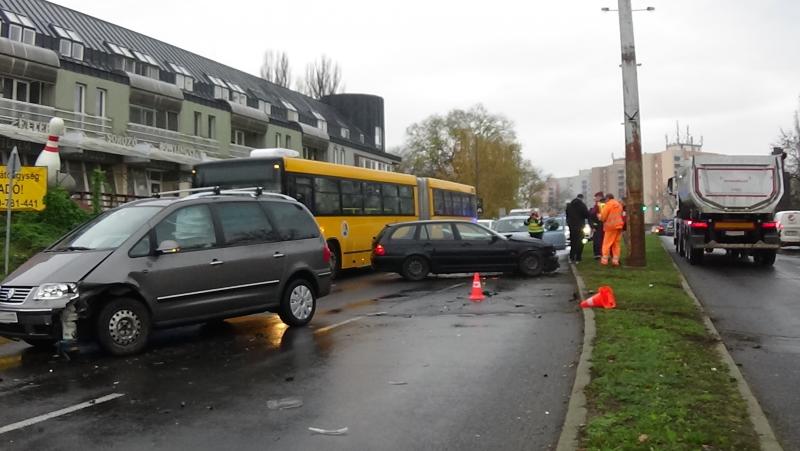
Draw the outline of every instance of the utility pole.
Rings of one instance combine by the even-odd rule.
[[[637,65],[636,60],[632,17],[631,0],[618,0],[618,7],[620,30],[623,89],[625,136],[626,181],[627,195],[627,228],[630,238],[630,245],[627,262],[628,266],[646,266],[645,254],[643,198],[643,181],[639,102],[638,91]]]

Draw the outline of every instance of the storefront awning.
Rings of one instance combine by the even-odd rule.
[[[227,101],[232,113],[231,118],[231,124],[233,128],[247,130],[262,134],[266,133],[269,120],[269,116],[263,111],[240,104],[235,102]]]
[[[184,98],[183,93],[179,87],[173,84],[143,76],[134,73],[126,72],[131,86],[130,103],[133,104],[152,107],[156,109],[180,112]]]
[[[34,46],[4,38],[0,38],[0,73],[50,83],[55,83],[57,79],[57,73],[60,63],[58,55],[52,50]]]
[[[327,133],[320,129],[301,122],[296,123],[301,127],[303,144],[320,148],[324,150],[327,148],[330,137]]]

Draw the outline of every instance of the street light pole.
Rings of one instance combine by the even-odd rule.
[[[643,192],[643,181],[639,102],[638,93],[638,82],[632,17],[631,0],[618,0],[621,48],[625,129],[626,186],[627,190],[627,228],[630,238],[630,245],[627,264],[631,266],[646,266],[644,235]]]

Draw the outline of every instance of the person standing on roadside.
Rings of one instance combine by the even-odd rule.
[[[601,211],[599,219],[603,222],[603,228],[604,236],[602,250],[601,265],[608,265],[610,255],[611,256],[612,266],[620,266],[621,240],[621,236],[624,223],[622,204],[616,200],[612,194],[607,194],[605,204]]]
[[[528,231],[531,237],[539,239],[542,239],[544,231],[543,222],[537,210],[533,210],[528,219],[523,223],[528,227]]]
[[[588,209],[583,200],[583,195],[579,194],[566,206],[566,221],[569,228],[570,238],[570,253],[569,258],[570,262],[577,263],[581,261],[583,250],[583,244],[584,234],[583,230],[587,219],[590,219],[590,214]]]
[[[592,237],[593,243],[593,253],[595,259],[600,259],[602,255],[602,245],[604,236],[602,223],[599,218],[603,207],[605,198],[604,193],[601,191],[594,194],[594,205],[590,211],[590,217],[591,215],[590,224],[593,229],[593,233]]]

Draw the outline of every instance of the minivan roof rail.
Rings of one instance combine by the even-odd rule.
[[[152,194],[152,197],[156,198],[160,198],[165,195],[172,195],[184,193],[196,193],[207,192],[220,193],[220,186],[214,186],[212,187],[190,188],[184,189],[161,192]]]

